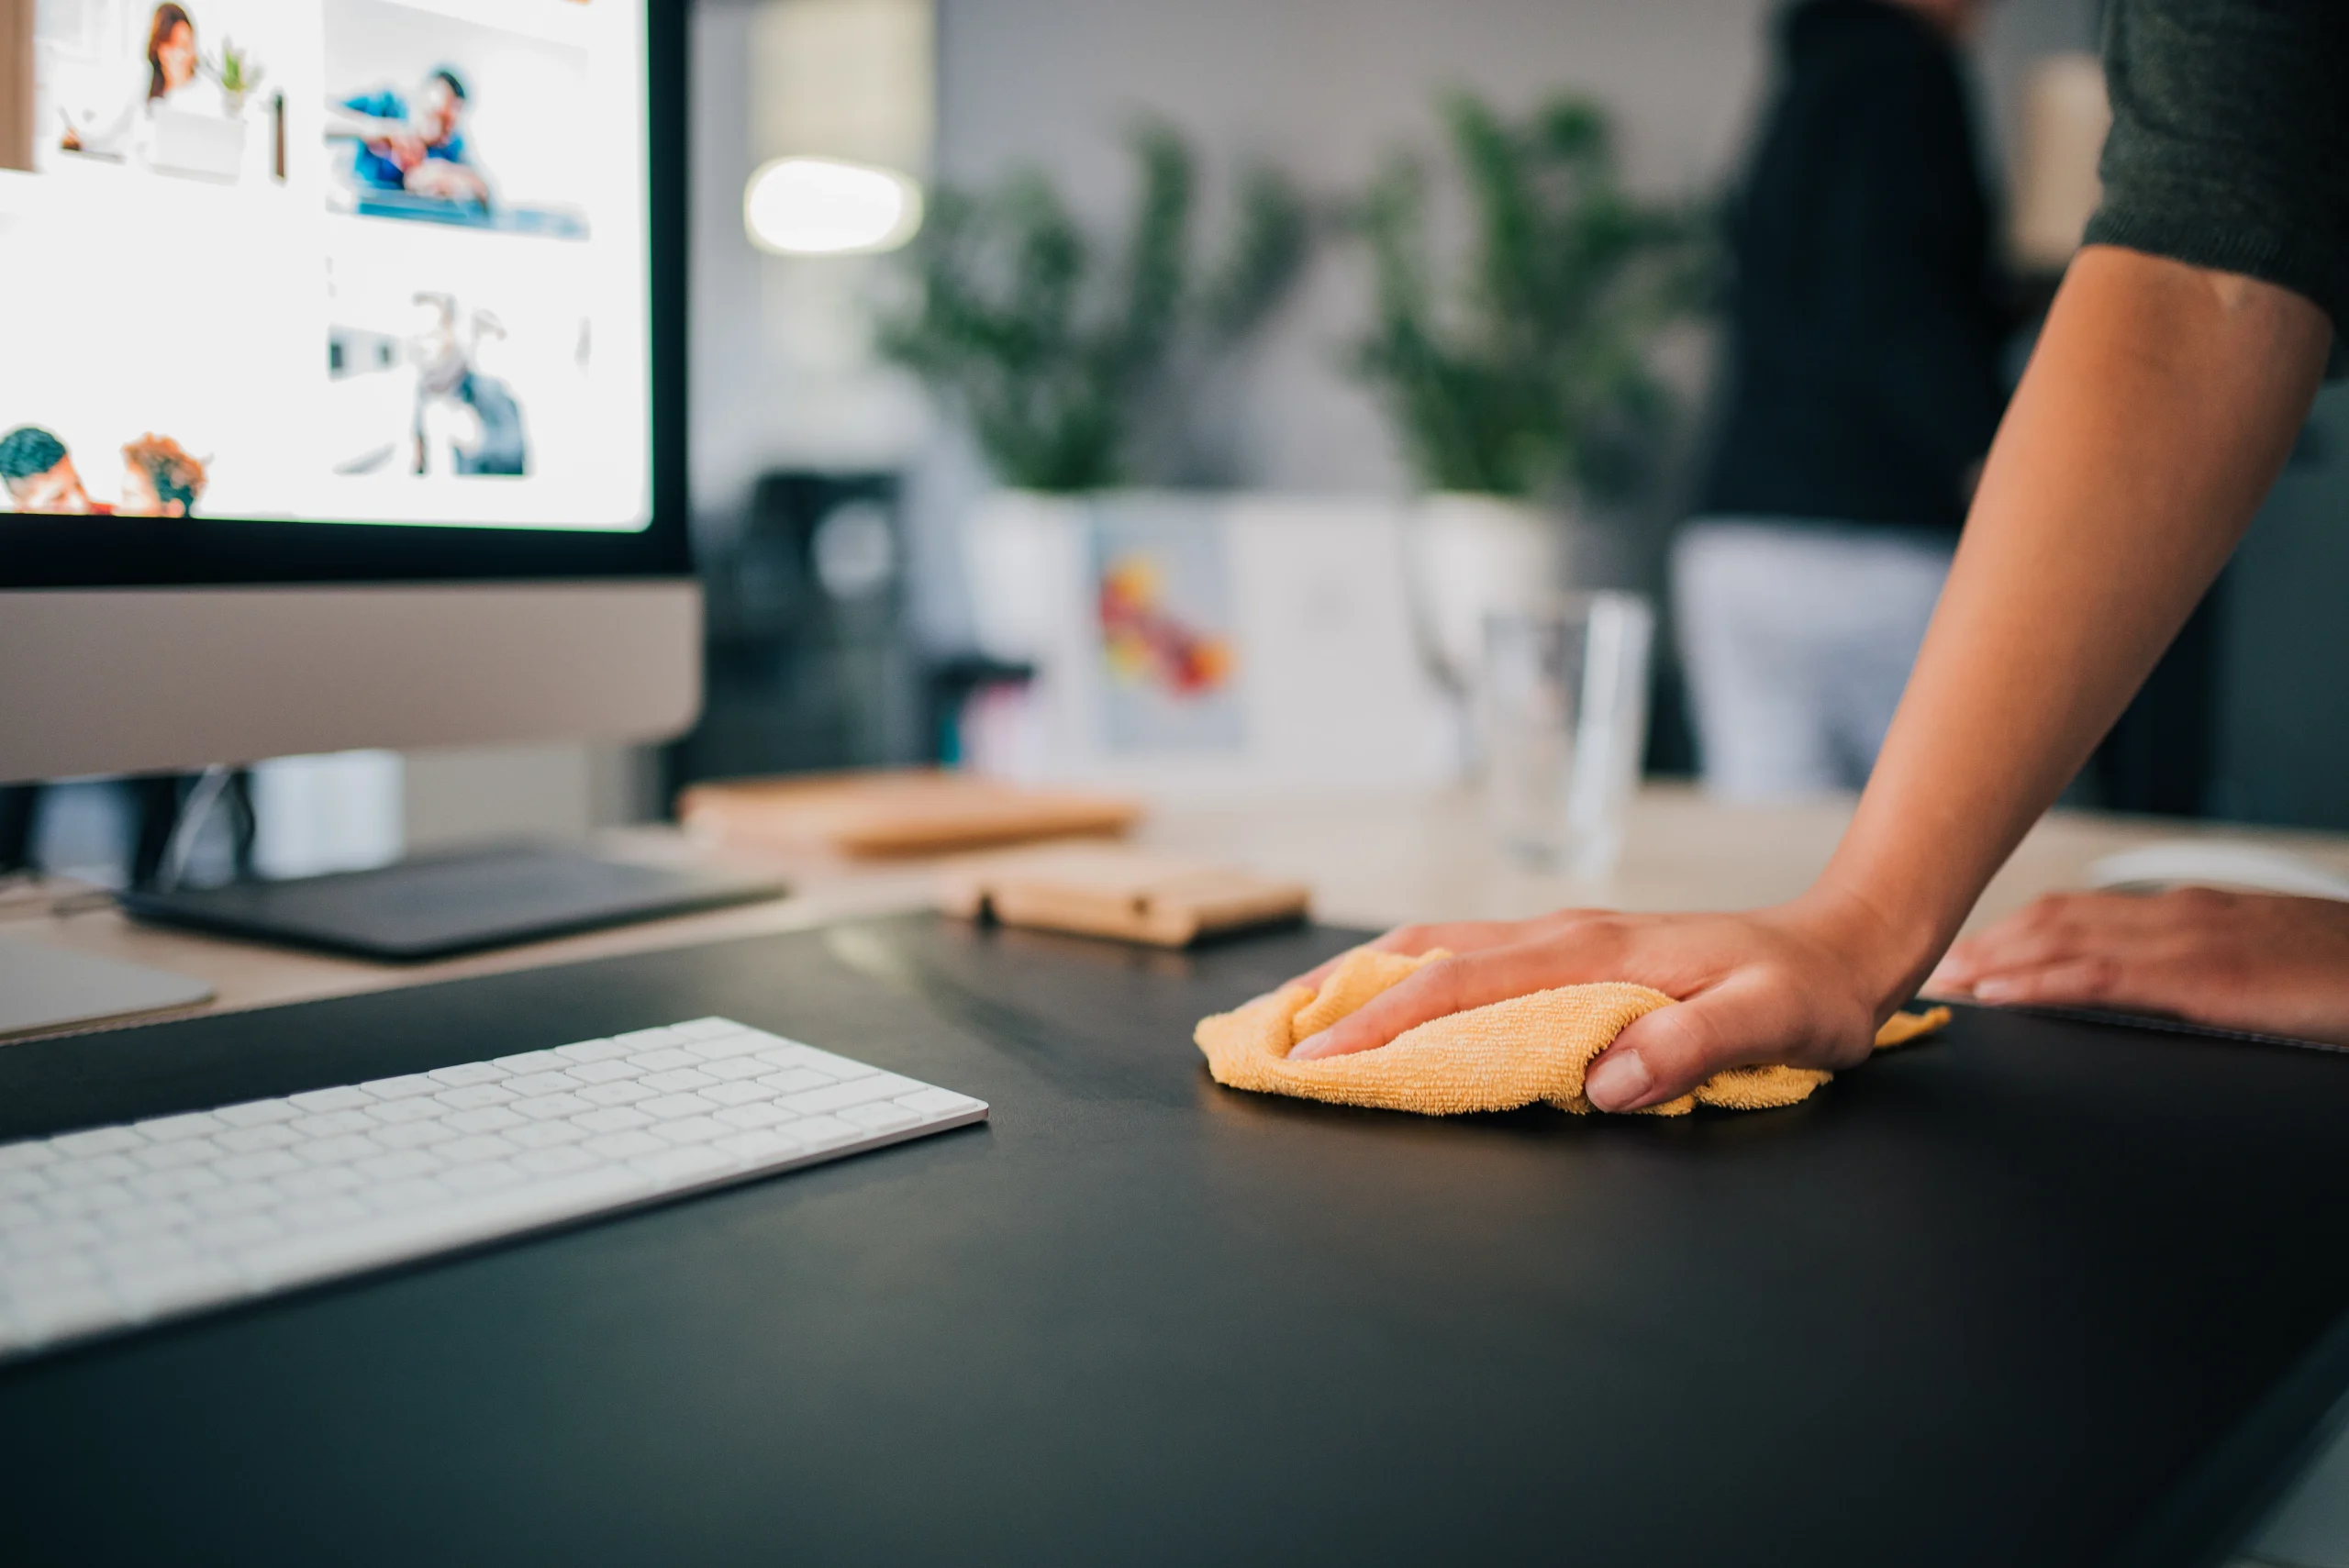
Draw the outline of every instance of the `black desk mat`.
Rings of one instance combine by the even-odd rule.
[[[1545,1110],[1439,1122],[1220,1091],[1188,1042],[1189,1026],[1343,945],[1346,934],[1306,929],[1179,955],[921,919],[894,920],[0,1049],[0,1138],[276,1094],[721,1012],[988,1098],[992,1124],[630,1218],[174,1326],[0,1373],[0,1560],[44,1562],[567,1563],[1571,1562],[1606,1564],[2188,1563],[2216,1561],[2315,1438],[2348,1379],[2349,1058],[1978,1012],[1778,1113],[1585,1121]]]

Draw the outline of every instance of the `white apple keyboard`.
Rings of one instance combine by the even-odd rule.
[[[0,1146],[0,1359],[868,1150],[986,1118],[984,1102],[721,1018],[706,1018],[556,1048]]]

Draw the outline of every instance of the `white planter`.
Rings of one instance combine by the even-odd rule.
[[[1077,498],[1002,491],[969,517],[963,541],[975,638],[984,653],[1036,666],[1037,681],[1021,700],[994,703],[965,733],[974,766],[1030,780],[1090,784],[1182,798],[1369,792],[1426,786],[1457,775],[1456,720],[1415,647],[1403,509],[1372,498],[1128,492]],[[1122,541],[1149,538],[1153,530],[1197,530],[1220,583],[1203,595],[1195,578],[1186,617],[1214,635],[1230,656],[1230,680],[1201,698],[1219,714],[1144,698],[1137,726],[1132,667],[1109,659],[1101,611],[1102,575]]]
[[[1559,515],[1529,503],[1485,495],[1442,493],[1424,497],[1411,511],[1409,531],[1410,580],[1415,622],[1434,676],[1457,697],[1471,690],[1482,655],[1484,617],[1492,611],[1528,608],[1551,597],[1565,585],[1568,527]]]

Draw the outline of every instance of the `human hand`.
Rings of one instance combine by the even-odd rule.
[[[2066,894],[2049,895],[1954,947],[1926,984],[1931,993],[1990,1004],[2082,1006],[2168,1015],[2203,1025],[2349,1045],[2349,903],[2189,887],[2156,895]]]
[[[1298,1043],[1290,1059],[1316,1059],[1373,1050],[1428,1020],[1543,989],[1594,981],[1642,983],[1680,1000],[1633,1022],[1588,1069],[1585,1092],[1601,1110],[1628,1111],[1676,1097],[1719,1071],[1739,1065],[1779,1062],[1830,1069],[1854,1064],[1868,1055],[1877,1025],[1905,995],[1906,969],[1889,927],[1858,901],[1817,891],[1792,904],[1742,914],[1646,916],[1575,909],[1528,920],[1405,927],[1369,945],[1412,956],[1444,947],[1454,956],[1431,962],[1320,1034]],[[1317,985],[1334,961],[1299,978]]]

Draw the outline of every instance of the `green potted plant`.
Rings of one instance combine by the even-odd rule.
[[[1414,524],[1426,625],[1442,674],[1456,686],[1475,661],[1484,612],[1564,585],[1567,528],[1632,497],[1649,476],[1667,431],[1673,404],[1651,361],[1659,335],[1698,306],[1709,276],[1707,228],[1688,207],[1641,201],[1623,187],[1604,111],[1585,98],[1564,94],[1513,119],[1464,93],[1445,100],[1444,116],[1470,217],[1467,250],[1448,276],[1433,256],[1425,169],[1408,155],[1393,158],[1356,210],[1355,228],[1367,247],[1375,283],[1374,320],[1352,349],[1352,368],[1384,406],[1423,495]]]
[[[1180,135],[1162,125],[1144,125],[1131,138],[1141,192],[1120,250],[1083,229],[1045,175],[1028,170],[985,192],[939,191],[912,254],[917,286],[910,303],[881,324],[882,351],[912,370],[968,427],[1000,481],[1015,488],[1060,495],[1102,491],[1130,481],[1139,427],[1152,417],[1181,417],[1164,399],[1184,366],[1231,352],[1262,323],[1297,278],[1309,249],[1310,225],[1304,202],[1283,176],[1261,165],[1243,177],[1233,245],[1220,265],[1196,281],[1190,250],[1196,162]]]
[[[259,87],[265,72],[250,50],[240,50],[226,38],[217,60],[207,62],[211,72],[220,85],[227,112],[230,118],[240,117],[249,97]]]
[[[1164,454],[1181,449],[1204,379],[1266,319],[1301,272],[1314,232],[1306,204],[1283,176],[1261,165],[1242,174],[1229,248],[1208,267],[1194,261],[1195,159],[1180,136],[1163,125],[1144,125],[1130,136],[1140,194],[1120,234],[1102,235],[1081,224],[1045,175],[1025,171],[985,191],[940,191],[910,254],[912,289],[877,334],[882,352],[918,374],[947,412],[964,422],[1000,485],[964,518],[961,544],[979,651],[1037,670],[1030,695],[1048,732],[1043,766],[1062,773],[1111,751],[1231,750],[1241,731],[1238,695],[1220,652],[1197,666],[1213,678],[1160,680],[1167,647],[1220,650],[1226,500],[1202,492],[1138,489],[1138,482],[1173,478]]]

